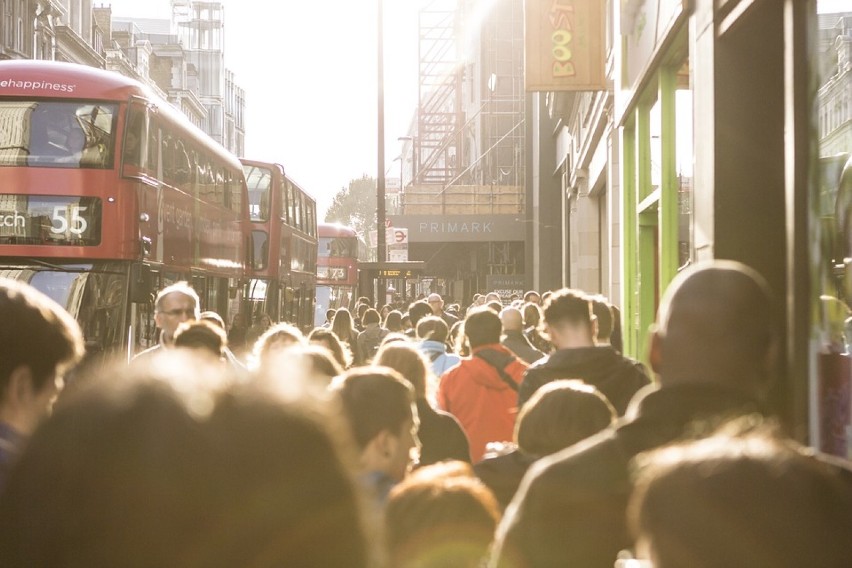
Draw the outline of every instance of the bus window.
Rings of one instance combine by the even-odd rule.
[[[302,229],[302,214],[301,193],[295,188],[291,188],[293,189],[292,194],[294,203],[293,204],[294,217],[293,218],[292,223],[294,227],[300,230]]]
[[[295,198],[293,186],[289,180],[287,180],[284,185],[286,198],[287,214],[286,223],[292,226],[296,226],[295,211]]]
[[[265,221],[269,219],[270,198],[270,194],[272,182],[272,173],[270,169],[246,165],[243,167],[249,194],[249,200],[250,216],[252,221]]]
[[[137,172],[143,167],[144,163],[143,140],[147,140],[146,117],[145,107],[142,104],[134,103],[129,106],[125,126],[123,150],[122,154],[123,162],[123,175],[128,176],[132,175]]]
[[[256,270],[262,270],[266,268],[268,253],[268,234],[264,231],[256,231],[252,231],[253,255],[253,268]]]

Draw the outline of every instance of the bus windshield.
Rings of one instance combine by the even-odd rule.
[[[96,102],[36,101],[0,100],[0,120],[4,126],[0,130],[0,166],[18,166],[107,169],[112,167],[115,141],[114,129],[117,105]]]
[[[0,262],[0,276],[28,283],[52,299],[65,309],[79,322],[85,338],[88,352],[104,352],[122,347],[122,337],[125,320],[126,292],[128,284],[127,265],[115,262],[103,262],[80,264],[53,264],[41,262]]]
[[[357,258],[357,246],[358,242],[355,237],[320,237],[318,244],[318,257],[333,257],[337,258],[342,257]]]

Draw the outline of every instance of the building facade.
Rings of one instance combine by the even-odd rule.
[[[564,259],[562,284],[608,295],[621,309],[626,352],[641,359],[647,351],[647,330],[655,317],[659,300],[672,278],[688,265],[710,258],[735,259],[754,267],[766,277],[778,300],[775,316],[780,348],[777,364],[779,380],[770,401],[787,428],[800,439],[835,454],[848,455],[852,439],[849,404],[852,375],[849,351],[852,293],[852,164],[849,157],[849,15],[818,16],[815,0],[781,0],[777,2],[649,0],[606,2],[606,49],[599,63],[607,79],[603,88],[530,93],[531,104],[540,110],[532,135],[533,165],[541,177],[540,199],[560,208]],[[600,3],[570,0],[571,9]],[[558,182],[558,201],[546,188]]]
[[[408,260],[425,261],[426,288],[422,292],[438,292],[455,301],[468,303],[474,293],[494,288],[504,294],[530,287],[530,276],[525,272],[528,253],[525,237],[528,223],[526,98],[523,89],[523,3],[519,0],[499,0],[488,4],[488,11],[482,11],[483,3],[470,0],[443,0],[430,3],[420,11],[419,103],[411,131],[403,138],[401,177],[403,181],[395,210],[388,215],[394,227],[408,229]]]
[[[245,91],[236,83],[233,72],[224,68],[224,10],[220,2],[172,1],[172,19],[113,18],[110,6],[93,6],[92,0],[0,0],[0,59],[25,58],[64,61],[113,70],[147,84],[186,115],[196,125],[236,155],[243,155],[245,148]]]

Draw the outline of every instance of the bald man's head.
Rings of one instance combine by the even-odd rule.
[[[510,307],[504,309],[500,312],[500,316],[503,332],[511,331],[523,331],[523,317],[521,312],[515,308]]]
[[[756,271],[740,263],[729,261],[713,261],[699,264],[679,274],[672,283],[661,302],[657,327],[652,341],[651,362],[660,377],[661,384],[706,382],[724,384],[748,390],[760,390],[766,386],[774,356],[774,335],[772,295],[767,283]]]

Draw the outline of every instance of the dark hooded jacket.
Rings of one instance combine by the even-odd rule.
[[[626,522],[626,509],[631,488],[630,461],[637,454],[675,441],[686,435],[696,423],[703,424],[706,431],[728,419],[762,410],[760,403],[744,392],[711,385],[684,385],[658,389],[649,387],[635,398],[628,414],[617,425],[564,450],[538,460],[527,473],[501,524],[490,567],[559,568],[569,566],[581,566],[585,568],[611,568],[619,551],[632,545]]]
[[[538,388],[549,382],[560,379],[580,379],[599,390],[613,405],[619,415],[623,415],[631,398],[638,390],[651,382],[643,364],[622,355],[609,346],[588,347],[557,350],[529,367],[520,386],[518,400],[518,408],[522,406]]]

